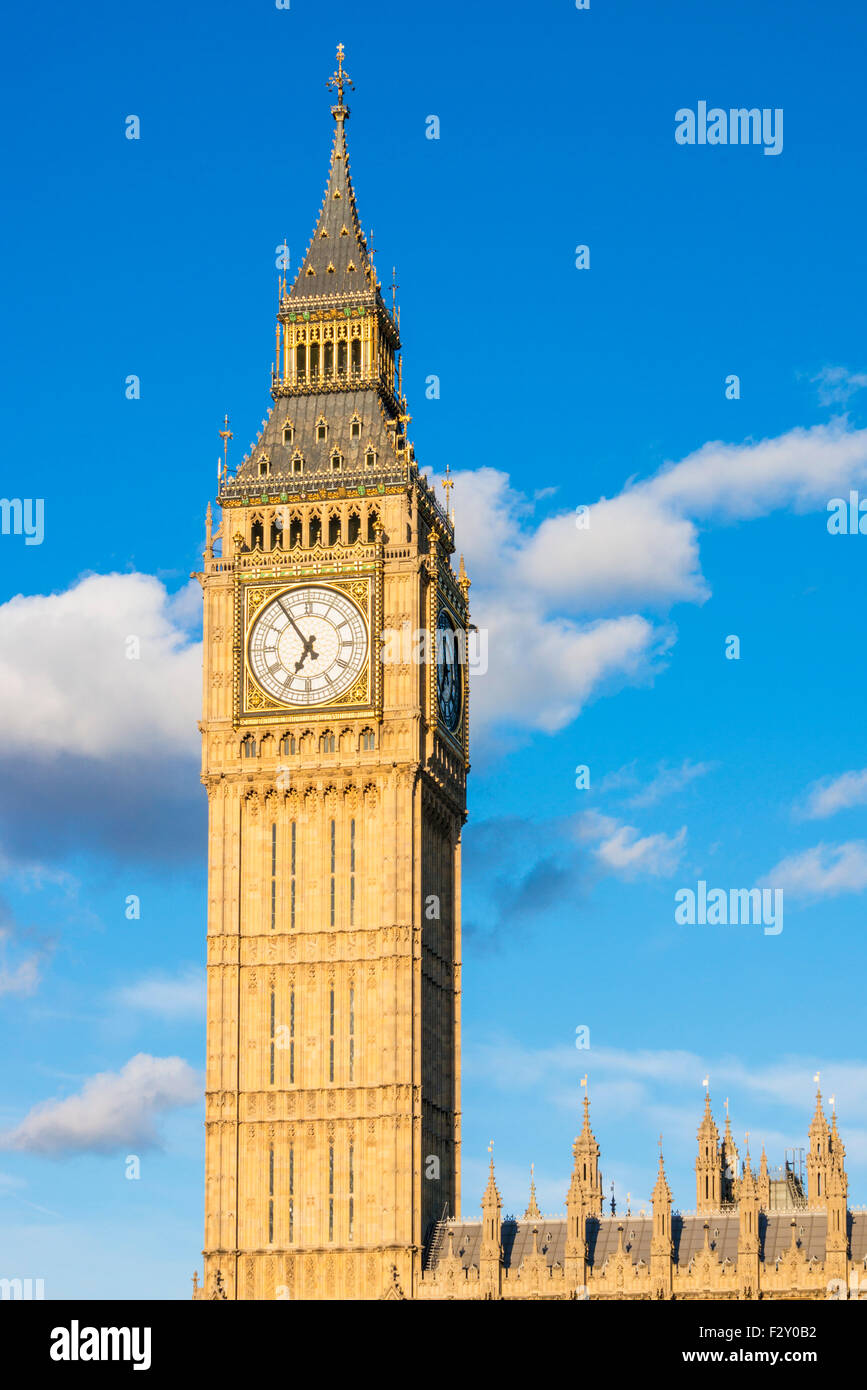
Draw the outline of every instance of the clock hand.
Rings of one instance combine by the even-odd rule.
[[[286,607],[281,598],[280,605],[292,626],[306,648],[310,644],[315,640],[315,637],[305,638],[294,619],[291,613]]]
[[[308,654],[314,660],[318,660],[318,654],[313,650],[313,646],[315,639],[315,635],[311,635],[309,639],[302,639],[304,644],[301,657],[295,664],[295,671],[296,673],[301,669]]]

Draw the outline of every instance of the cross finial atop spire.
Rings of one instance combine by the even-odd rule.
[[[333,110],[336,117],[341,117],[347,114],[347,109],[344,105],[344,89],[347,85],[353,91],[354,85],[350,77],[344,70],[343,63],[345,54],[343,44],[339,42],[337,50],[338,69],[328,80],[327,85],[329,89],[335,88],[337,92],[338,106]]]

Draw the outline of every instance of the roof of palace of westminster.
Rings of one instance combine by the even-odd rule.
[[[442,1220],[430,1240],[419,1296],[437,1298],[562,1298],[801,1299],[855,1296],[867,1287],[867,1210],[848,1209],[844,1149],[834,1112],[828,1124],[818,1091],[805,1163],[790,1159],[779,1169],[770,1169],[763,1145],[758,1173],[754,1171],[748,1150],[741,1163],[727,1112],[722,1139],[714,1121],[708,1091],[698,1135],[695,1211],[674,1210],[661,1152],[650,1212],[605,1213],[599,1146],[590,1126],[589,1098],[585,1092],[583,1127],[573,1146],[573,1172],[566,1200],[566,1215],[544,1215],[538,1208],[532,1175],[528,1206],[521,1217],[504,1217],[491,1157],[489,1179],[483,1196],[481,1220]]]

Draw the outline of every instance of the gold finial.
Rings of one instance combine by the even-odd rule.
[[[354,85],[350,77],[344,70],[343,63],[345,54],[343,44],[339,43],[337,49],[338,70],[328,79],[327,85],[328,89],[335,88],[337,92],[338,104],[335,110],[335,114],[338,112],[345,113],[344,100],[344,87],[347,86],[354,91]]]
[[[228,443],[233,437],[233,433],[229,428],[229,418],[227,413],[224,419],[224,428],[218,432],[220,437],[223,439],[224,447],[223,480],[225,480],[227,473],[227,457]]]
[[[494,1143],[493,1138],[489,1143],[488,1147],[488,1151],[492,1156],[494,1147]]]
[[[454,516],[451,512],[451,490],[454,486],[454,482],[451,477],[449,461],[447,462],[445,475],[442,484],[443,488],[446,490],[446,513],[451,516],[452,523],[454,523]]]

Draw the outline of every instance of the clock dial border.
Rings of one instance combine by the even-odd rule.
[[[375,646],[374,635],[380,624],[378,587],[373,575],[342,576],[314,573],[288,576],[277,582],[254,577],[239,584],[236,608],[236,639],[235,646],[236,696],[235,727],[267,721],[278,716],[281,722],[295,722],[323,716],[329,712],[366,713],[378,710],[381,703],[381,682],[373,655]],[[353,604],[365,628],[367,650],[362,670],[357,680],[341,695],[319,703],[299,705],[279,701],[259,683],[249,661],[249,645],[255,624],[270,603],[288,593],[318,589],[336,591]]]

